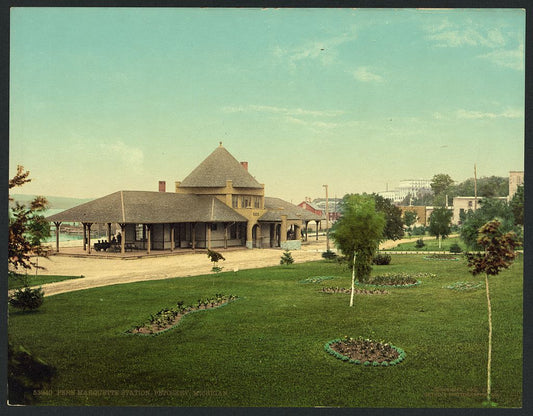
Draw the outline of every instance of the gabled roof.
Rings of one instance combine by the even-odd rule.
[[[322,209],[315,204],[316,203],[305,201],[302,202],[302,203],[297,206],[301,206],[301,204],[305,204],[313,209],[317,211],[322,211]]]
[[[160,192],[138,191],[119,191],[45,218],[49,221],[102,223],[167,223],[190,222],[246,222],[245,218],[214,197]]]
[[[254,177],[250,175],[246,169],[221,145],[220,145],[181,182],[180,187],[226,187],[226,180],[232,180],[233,187],[238,188],[254,188],[263,189],[262,185],[258,183]]]
[[[281,215],[287,215],[287,220],[302,220],[306,221],[315,220],[320,220],[324,218],[298,206],[278,198],[270,197],[265,197],[265,208],[267,211],[264,215],[259,218],[259,221],[266,222],[281,221]]]

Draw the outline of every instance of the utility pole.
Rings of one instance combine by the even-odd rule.
[[[474,164],[474,192],[475,196],[474,203],[474,211],[478,210],[477,209],[477,171],[476,164]]]
[[[329,238],[329,211],[328,190],[328,186],[327,184],[322,186],[325,188],[326,194],[326,235],[327,251],[331,250],[330,249]]]

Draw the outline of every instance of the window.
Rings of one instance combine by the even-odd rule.
[[[243,199],[243,207],[246,208],[250,208],[251,206],[251,198],[248,196],[244,196]]]
[[[144,239],[144,225],[142,224],[136,224],[135,235],[135,240],[138,241],[143,241]]]
[[[238,203],[239,197],[236,195],[232,195],[232,207],[234,208],[238,208]]]
[[[237,239],[237,224],[232,224],[230,227],[230,238],[233,239]]]
[[[254,197],[254,208],[261,208],[261,198],[259,197]]]
[[[468,206],[470,209],[473,205],[473,202],[471,201],[468,202]]]

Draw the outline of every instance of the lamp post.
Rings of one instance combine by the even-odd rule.
[[[328,186],[327,184],[322,186],[325,188],[326,194],[326,235],[327,251],[331,250],[330,249],[329,238],[329,215],[328,196]]]

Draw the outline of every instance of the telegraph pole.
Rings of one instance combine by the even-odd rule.
[[[478,210],[477,209],[477,171],[476,164],[474,164],[474,192],[475,196],[474,205],[474,211]]]
[[[326,194],[326,235],[327,251],[331,250],[330,249],[329,238],[329,209],[328,202],[329,204],[328,197],[328,186],[327,184],[322,186],[325,188]]]

